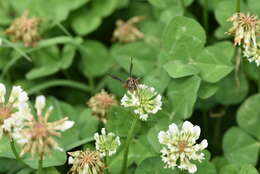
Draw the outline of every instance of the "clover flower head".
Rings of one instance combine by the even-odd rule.
[[[102,90],[101,92],[90,98],[90,99],[87,104],[91,108],[93,115],[99,116],[97,117],[104,123],[106,123],[107,119],[106,120],[106,115],[110,107],[113,106],[117,105],[117,102],[114,95],[108,94],[106,91]]]
[[[0,83],[0,138],[2,137],[4,133],[7,134],[12,137],[12,136],[16,129],[21,129],[19,128],[23,127],[24,122],[27,118],[29,110],[28,103],[27,105],[28,98],[27,94],[25,91],[24,92],[20,86],[13,86],[10,94],[9,99],[6,95],[6,88],[4,84]]]
[[[40,38],[38,31],[39,23],[40,23],[40,19],[36,18],[28,18],[28,11],[25,11],[21,17],[14,20],[14,21],[12,24],[5,32],[7,35],[11,36],[11,37],[14,42],[18,40],[23,42],[24,46],[27,47],[32,47],[36,45]]]
[[[61,132],[65,131],[70,128],[74,125],[74,122],[68,120],[68,116],[60,120],[52,122],[48,122],[48,119],[53,109],[52,105],[45,111],[47,112],[43,112],[45,108],[46,102],[46,100],[44,96],[38,96],[36,99],[35,105],[37,117],[37,119],[35,119],[32,113],[31,113],[29,118],[25,121],[24,126],[21,130],[17,131],[14,135],[14,140],[15,138],[16,142],[22,146],[21,154],[19,155],[22,155],[27,152],[31,152],[32,156],[36,153],[40,156],[41,156],[45,153],[49,153],[51,149],[57,149],[62,151],[55,139],[55,137],[60,136],[61,136]]]
[[[255,62],[258,67],[260,64],[260,42],[258,42],[256,46],[250,46],[249,48],[244,50],[243,54],[245,55],[243,56],[247,58],[249,62]]]
[[[195,164],[191,163],[191,161],[197,160],[200,162],[205,158],[203,152],[202,154],[202,150],[206,148],[208,145],[207,140],[203,140],[200,144],[196,144],[196,140],[199,138],[200,134],[201,131],[199,126],[195,126],[191,123],[189,121],[185,121],[183,124],[181,129],[179,129],[175,123],[171,124],[166,132],[162,131],[159,132],[158,137],[160,144],[164,145],[164,146],[161,151],[161,155],[162,161],[166,164],[164,168],[170,168],[175,169],[173,168],[177,167],[183,170],[188,170],[189,173],[193,173],[197,171],[197,168]]]
[[[234,42],[235,45],[240,45],[242,40],[243,40],[243,47],[247,49],[250,45],[251,41],[252,41],[254,46],[256,46],[256,36],[259,35],[260,31],[260,22],[258,19],[257,15],[250,15],[248,12],[247,14],[243,13],[239,12],[241,13],[236,13],[226,20],[233,23],[232,29],[231,27],[226,34],[233,35],[235,35]]]
[[[96,150],[100,152],[102,157],[105,156],[110,156],[116,153],[117,148],[119,147],[121,143],[120,144],[120,139],[117,135],[117,138],[114,133],[110,133],[106,134],[106,132],[105,128],[102,128],[101,133],[101,135],[100,135],[97,133],[94,134],[94,138],[96,141],[95,146],[96,144]]]
[[[127,21],[120,20],[122,19],[116,21],[116,27],[117,27],[114,31],[112,40],[114,41],[118,41],[123,43],[127,43],[137,41],[135,40],[142,39],[144,36],[144,34],[137,29],[134,25],[134,24],[138,23],[144,19],[144,17],[140,16],[136,16],[134,17],[133,17]]]
[[[128,90],[121,100],[121,105],[123,105],[125,107],[133,107],[134,109],[134,113],[138,115],[141,120],[147,120],[149,114],[154,114],[161,110],[161,104],[162,106],[161,98],[162,98],[160,94],[157,93],[153,87],[149,87],[145,85],[141,84],[139,84],[137,88],[137,90],[131,91]]]
[[[68,174],[101,174],[105,173],[103,171],[105,167],[105,165],[102,160],[99,152],[97,151],[92,151],[88,149],[84,150],[86,151],[80,151],[68,152],[68,153],[70,156],[68,162],[71,165],[73,165],[71,169],[69,170]]]

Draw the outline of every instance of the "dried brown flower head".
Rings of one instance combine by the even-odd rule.
[[[97,115],[101,121],[105,123],[106,121],[106,116],[108,109],[112,106],[118,105],[117,104],[117,100],[116,102],[115,96],[112,95],[107,93],[106,91],[102,90],[101,92],[90,98],[90,99],[87,103],[87,104],[91,109],[93,113],[93,115]]]
[[[39,18],[28,18],[28,11],[25,11],[21,17],[14,20],[14,21],[10,27],[5,31],[5,34],[9,35],[14,42],[18,41],[22,41],[25,47],[35,47],[40,38],[38,31],[40,20]]]
[[[116,21],[116,28],[114,31],[112,41],[118,41],[124,43],[132,42],[138,40],[138,39],[142,39],[144,36],[144,34],[138,30],[139,29],[135,27],[134,24],[138,23],[144,19],[144,17],[140,16],[136,16],[134,17],[133,17],[127,21],[124,21],[120,19]]]
[[[257,15],[250,15],[248,12],[247,14],[243,13],[236,13],[226,20],[233,23],[232,29],[231,27],[226,34],[233,35],[235,36],[234,40],[234,44],[236,45],[240,45],[242,40],[243,40],[243,45],[246,49],[250,46],[250,42],[252,41],[254,46],[256,46],[256,36],[260,34],[260,22],[258,19]]]
[[[59,146],[57,142],[55,141],[55,137],[60,136],[62,132],[72,127],[74,123],[73,121],[68,121],[68,117],[66,117],[60,120],[52,122],[48,122],[48,119],[51,112],[53,108],[51,105],[45,113],[41,112],[45,107],[45,97],[43,96],[38,96],[36,99],[35,107],[37,111],[37,119],[34,118],[32,114],[30,118],[24,123],[24,127],[19,132],[18,131],[14,137],[18,144],[22,145],[21,155],[22,155],[27,152],[32,153],[32,157],[36,152],[41,158],[44,153],[49,153],[51,149],[55,149],[62,150]]]
[[[68,153],[70,156],[68,162],[68,163],[73,165],[71,169],[69,170],[68,174],[76,174],[80,173],[85,174],[101,174],[105,173],[103,171],[105,167],[105,165],[101,159],[101,157],[100,153],[96,151],[92,151],[88,149],[84,150],[86,151],[82,151],[68,152]]]

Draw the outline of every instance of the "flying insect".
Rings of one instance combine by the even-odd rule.
[[[139,79],[141,78],[135,78],[132,76],[133,64],[133,60],[131,57],[131,60],[129,72],[129,77],[125,80],[123,80],[120,78],[110,74],[108,75],[110,76],[114,79],[115,79],[123,83],[123,87],[129,90],[129,91],[133,91],[137,90],[138,85],[139,83]]]

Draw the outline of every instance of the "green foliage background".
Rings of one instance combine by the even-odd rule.
[[[58,140],[67,152],[80,148],[93,147],[93,134],[98,131],[104,126],[97,118],[92,116],[90,110],[85,104],[88,99],[103,88],[112,93],[120,100],[125,91],[119,83],[106,75],[110,73],[124,78],[128,76],[130,57],[134,57],[134,76],[141,77],[143,83],[156,88],[163,96],[163,110],[153,116],[146,122],[140,122],[135,132],[135,138],[130,148],[129,161],[129,173],[142,174],[170,173],[179,174],[185,173],[184,171],[163,169],[163,164],[160,158],[160,145],[157,137],[159,130],[166,130],[170,123],[180,123],[185,119],[190,119],[193,123],[202,126],[202,138],[206,138],[209,143],[206,160],[198,166],[197,174],[257,174],[260,167],[259,163],[260,133],[260,96],[257,91],[257,82],[259,78],[259,71],[255,64],[250,64],[241,56],[241,64],[238,75],[240,85],[236,85],[235,72],[235,49],[229,37],[223,33],[232,25],[225,20],[236,11],[236,0],[209,0],[208,5],[208,28],[203,21],[203,11],[206,7],[204,0],[182,0],[177,0],[10,0],[0,0],[0,37],[4,38],[4,43],[0,47],[0,82],[10,85],[21,85],[29,94],[32,98],[40,94],[48,96],[48,103],[54,105],[55,110],[50,118],[56,120],[65,115],[77,123]],[[32,17],[38,17],[42,18],[41,31],[42,39],[35,48],[24,48],[21,43],[8,44],[3,32],[15,18],[20,16],[27,9]],[[111,39],[116,19],[127,19],[139,15],[147,17],[137,26],[145,35],[144,39],[129,44],[112,43]],[[0,142],[0,173],[30,174],[37,166],[37,160],[25,155],[24,160],[32,169],[23,167],[15,161],[7,140],[3,138]],[[108,122],[105,127],[110,131],[120,135],[123,142],[133,118],[131,111],[121,107],[113,107],[108,114]],[[49,156],[44,158],[44,166],[48,174],[66,173],[69,167],[66,163],[66,152],[54,152]],[[123,156],[122,145],[117,154],[109,159],[109,171],[113,174],[119,173]],[[260,15],[260,2],[255,0],[241,1],[241,11],[255,13]],[[31,58],[29,62],[25,57]]]

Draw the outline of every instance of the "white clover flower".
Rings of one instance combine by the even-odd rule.
[[[121,105],[123,105],[125,107],[133,107],[134,109],[134,113],[138,115],[141,120],[147,120],[149,114],[154,114],[161,110],[161,104],[162,106],[161,97],[162,99],[161,95],[157,93],[153,87],[149,87],[145,85],[141,84],[139,84],[137,90],[131,91],[128,90],[121,100]]]
[[[20,86],[13,86],[10,94],[9,98],[7,98],[6,93],[6,89],[4,84],[0,83],[0,139],[4,133],[8,134],[12,137],[13,133],[17,130],[15,129],[19,129],[24,126],[23,125],[24,121],[28,118],[28,113],[30,112],[29,107],[27,103],[28,99],[27,93],[25,91],[24,92]]]
[[[243,53],[246,58],[247,58],[249,62],[255,62],[257,65],[258,67],[260,64],[260,42],[258,42],[256,46],[251,46],[247,49],[245,49]]]
[[[193,124],[188,121],[185,121],[181,129],[178,128],[176,124],[174,124],[174,123],[169,126],[169,130],[165,132],[164,131],[160,131],[158,135],[159,142],[164,145],[163,149],[161,151],[162,155],[161,156],[163,162],[166,163],[166,168],[170,168],[175,169],[173,168],[177,167],[183,170],[188,170],[189,173],[193,173],[197,171],[197,168],[195,164],[191,163],[191,161],[197,160],[200,162],[204,159],[204,155],[201,150],[205,149],[208,145],[207,140],[203,140],[200,144],[196,144],[196,140],[199,138],[200,134],[201,131],[199,126],[193,126]]]
[[[96,140],[95,144],[96,146],[96,150],[99,151],[102,157],[107,156],[107,155],[110,156],[116,153],[117,148],[120,146],[121,142],[120,143],[120,139],[117,135],[117,138],[114,133],[110,133],[106,134],[106,132],[105,128],[102,128],[101,133],[101,135],[100,135],[97,133],[94,134],[94,139]]]
[[[41,156],[45,153],[49,153],[51,149],[56,149],[62,151],[64,150],[58,145],[54,137],[61,136],[61,133],[70,128],[74,125],[74,121],[69,121],[67,117],[53,122],[49,122],[48,119],[53,109],[52,105],[44,111],[46,104],[46,100],[44,96],[37,96],[36,99],[35,106],[37,118],[36,120],[31,112],[30,117],[26,120],[23,127],[15,132],[13,136],[17,143],[22,146],[21,155],[27,152],[31,152],[32,156],[36,153]]]

